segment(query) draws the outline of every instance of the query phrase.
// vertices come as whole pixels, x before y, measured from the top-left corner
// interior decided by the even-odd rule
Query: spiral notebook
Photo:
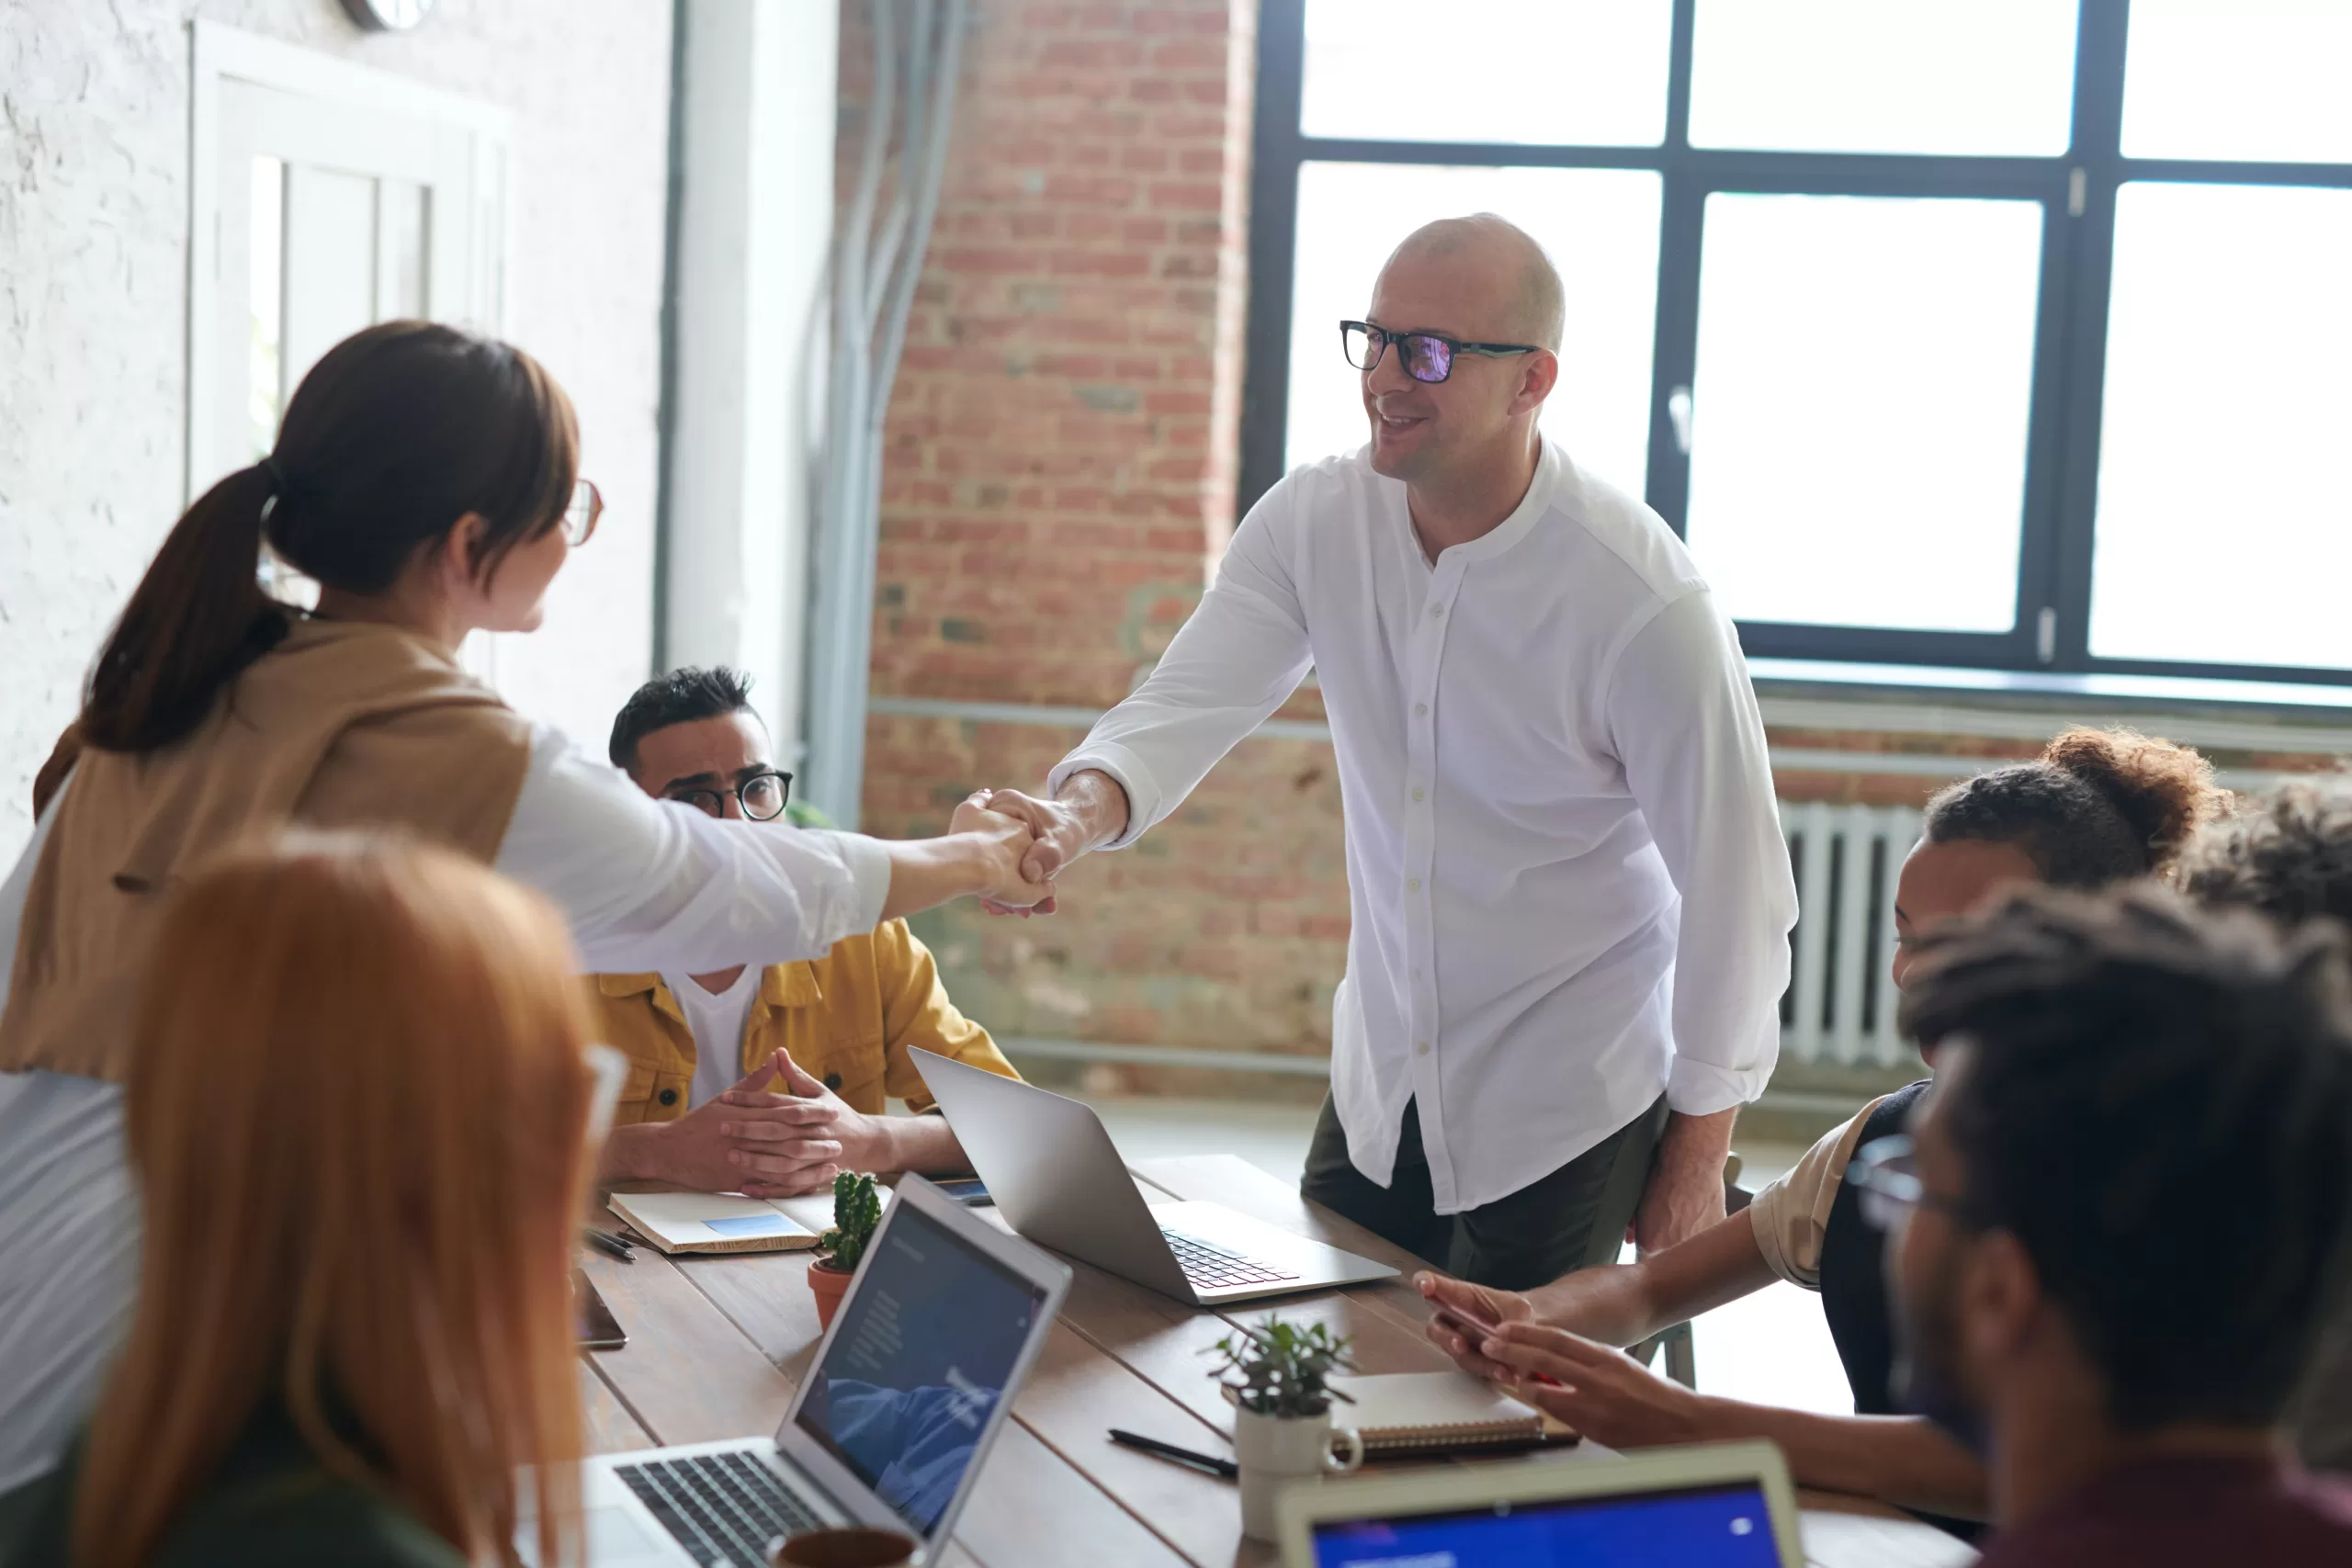
[[[1532,1406],[1463,1372],[1442,1371],[1333,1378],[1332,1384],[1355,1401],[1334,1405],[1333,1425],[1356,1428],[1368,1459],[1436,1455],[1468,1450],[1521,1449],[1577,1441],[1576,1432]]]

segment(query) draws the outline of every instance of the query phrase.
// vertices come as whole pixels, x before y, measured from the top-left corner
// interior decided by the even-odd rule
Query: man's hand
[[[1701,1116],[1671,1114],[1635,1216],[1632,1235],[1641,1254],[1660,1252],[1691,1237],[1724,1218],[1724,1171],[1736,1110]]]
[[[1487,1288],[1429,1271],[1416,1273],[1413,1283],[1436,1309],[1424,1325],[1424,1337],[1454,1359],[1466,1371],[1482,1378],[1509,1382],[1517,1376],[1511,1369],[1487,1359],[1477,1348],[1483,1338],[1475,1333],[1465,1335],[1453,1320],[1442,1314],[1445,1308],[1458,1308],[1495,1325],[1531,1321],[1533,1308],[1523,1294]]]
[[[1695,1393],[1650,1371],[1623,1352],[1557,1328],[1529,1323],[1509,1323],[1480,1347],[1486,1359],[1502,1367],[1517,1396],[1562,1420],[1583,1435],[1611,1448],[1638,1448],[1698,1440],[1705,1436],[1707,1402]]]
[[[969,836],[980,846],[986,864],[986,885],[979,893],[988,908],[1028,910],[1035,907],[1050,910],[1054,904],[1050,873],[1033,876],[1028,867],[1035,847],[1033,829],[1025,819],[992,807],[990,792],[979,790],[957,806],[950,823],[950,834]]]
[[[1031,828],[1035,840],[1023,859],[1023,873],[1030,881],[1051,884],[1066,867],[1098,844],[1117,835],[1127,824],[1128,806],[1124,789],[1105,773],[1089,769],[1071,775],[1055,799],[1042,799],[1011,789],[987,791],[979,797],[989,809],[1018,818]],[[1051,897],[1031,908],[1020,908],[984,898],[983,905],[992,913],[1049,914],[1058,907]]]
[[[833,1150],[829,1168],[877,1172],[899,1169],[890,1118],[858,1112],[796,1063],[786,1051],[778,1049],[762,1071],[777,1075],[802,1113],[797,1120],[785,1121],[756,1115],[720,1123],[720,1132],[746,1151],[819,1141],[829,1142]],[[755,1113],[786,1102],[781,1096],[748,1088],[749,1079],[712,1103],[739,1107]],[[824,1121],[808,1113],[810,1107],[822,1111]]]
[[[773,1058],[726,1092],[674,1121],[617,1131],[636,1134],[628,1142],[642,1145],[628,1158],[622,1176],[649,1178],[701,1191],[740,1191],[757,1199],[793,1196],[829,1188],[839,1167],[842,1145],[833,1134],[837,1100],[831,1106],[772,1090],[781,1069]]]

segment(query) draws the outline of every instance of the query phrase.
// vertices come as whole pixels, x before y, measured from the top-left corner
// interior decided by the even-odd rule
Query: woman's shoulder
[[[234,1445],[216,1483],[194,1498],[150,1559],[155,1568],[293,1568],[330,1562],[350,1568],[465,1568],[466,1558],[394,1499],[377,1488],[328,1471],[308,1450],[288,1443],[284,1423],[264,1417]],[[72,1531],[82,1453],[79,1442],[58,1470],[0,1500],[0,1521],[12,1515],[18,1532],[13,1562],[23,1568],[64,1568],[72,1562]]]
[[[311,1459],[235,1482],[198,1500],[155,1560],[156,1568],[224,1568],[230,1564],[271,1568],[332,1562],[356,1568],[464,1568],[466,1558],[398,1502],[372,1486],[335,1474]]]

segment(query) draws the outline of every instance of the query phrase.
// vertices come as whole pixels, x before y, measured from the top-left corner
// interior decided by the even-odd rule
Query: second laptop
[[[1202,1305],[1321,1289],[1395,1276],[1399,1270],[1363,1257],[1296,1236],[1216,1204],[1198,1201],[1149,1202],[1139,1190],[1094,1111],[1080,1102],[920,1049],[910,1053],[1005,1220],[1018,1234],[1175,1299]]]

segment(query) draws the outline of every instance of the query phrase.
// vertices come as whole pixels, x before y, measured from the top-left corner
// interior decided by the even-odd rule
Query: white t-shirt
[[[736,980],[723,991],[712,993],[688,975],[665,973],[661,976],[677,1002],[695,1044],[695,1064],[686,1109],[693,1110],[726,1092],[740,1078],[741,1044],[752,1009],[759,994],[764,972],[760,965],[745,964]]]

